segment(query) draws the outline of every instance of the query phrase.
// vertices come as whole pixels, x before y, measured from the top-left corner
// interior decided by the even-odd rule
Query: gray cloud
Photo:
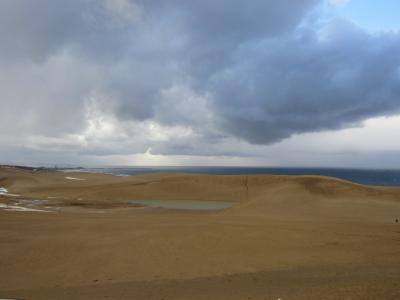
[[[398,113],[400,108],[399,98],[400,78],[399,70],[400,58],[397,54],[400,49],[400,34],[385,34],[373,36],[344,21],[333,23],[321,33],[299,30],[279,39],[265,40],[240,52],[236,63],[216,75],[212,85],[215,92],[215,105],[220,125],[230,133],[254,143],[272,143],[288,137],[293,134],[328,129],[337,129],[347,126],[352,126],[365,119],[380,115],[389,115]]]
[[[258,0],[249,2],[240,0],[198,1],[170,0],[73,0],[69,1],[53,0],[0,0],[0,102],[0,132],[3,146],[19,143],[48,151],[69,151],[86,155],[126,154],[143,152],[151,148],[153,153],[199,155],[245,155],[245,151],[235,149],[234,141],[265,145],[276,143],[295,134],[357,126],[363,120],[372,117],[400,113],[400,73],[400,35],[396,33],[370,33],[345,20],[333,20],[323,24],[317,17],[321,8],[321,1],[313,0],[286,1]]]

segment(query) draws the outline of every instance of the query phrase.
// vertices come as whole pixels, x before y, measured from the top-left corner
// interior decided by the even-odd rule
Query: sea
[[[328,168],[285,168],[263,167],[207,167],[185,166],[173,167],[170,166],[166,167],[109,167],[87,168],[80,168],[79,171],[95,172],[111,174],[119,176],[127,176],[160,173],[184,173],[199,174],[222,175],[291,175],[295,176],[304,175],[311,175],[328,176],[346,180],[361,184],[373,186],[391,186],[393,187],[400,186],[400,170],[350,169]]]

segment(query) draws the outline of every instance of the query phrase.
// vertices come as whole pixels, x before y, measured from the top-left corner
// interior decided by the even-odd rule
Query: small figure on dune
[[[396,218],[395,222],[398,223],[399,223],[399,219]]]

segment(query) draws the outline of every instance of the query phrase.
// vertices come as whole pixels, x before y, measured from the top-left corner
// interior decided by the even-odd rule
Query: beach
[[[216,175],[205,175],[170,173],[135,176],[115,176],[104,174],[11,168],[0,168],[0,248],[0,298],[23,299],[283,299],[400,299],[400,225],[396,220],[400,219],[400,188],[365,186],[334,178],[318,176]],[[146,200],[171,203],[193,201],[196,206],[180,208],[141,205]],[[197,209],[200,201],[230,203],[228,208]]]

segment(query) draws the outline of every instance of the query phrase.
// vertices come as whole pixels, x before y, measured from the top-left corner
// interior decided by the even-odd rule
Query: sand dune
[[[0,210],[0,298],[49,299],[304,299],[400,299],[400,226],[396,221],[400,216],[400,189],[368,187],[332,178],[307,176],[303,177],[273,176],[217,176],[174,174],[159,174],[143,176],[121,177],[100,174],[51,172],[43,170],[0,169],[0,186],[26,200],[20,206],[32,205],[31,209],[47,209],[57,212],[52,214]],[[195,211],[140,208],[130,205],[129,199],[233,201],[236,205],[223,211]],[[0,204],[11,205],[22,200],[0,194]],[[66,176],[86,180],[65,180]],[[46,200],[38,203],[32,199]]]

